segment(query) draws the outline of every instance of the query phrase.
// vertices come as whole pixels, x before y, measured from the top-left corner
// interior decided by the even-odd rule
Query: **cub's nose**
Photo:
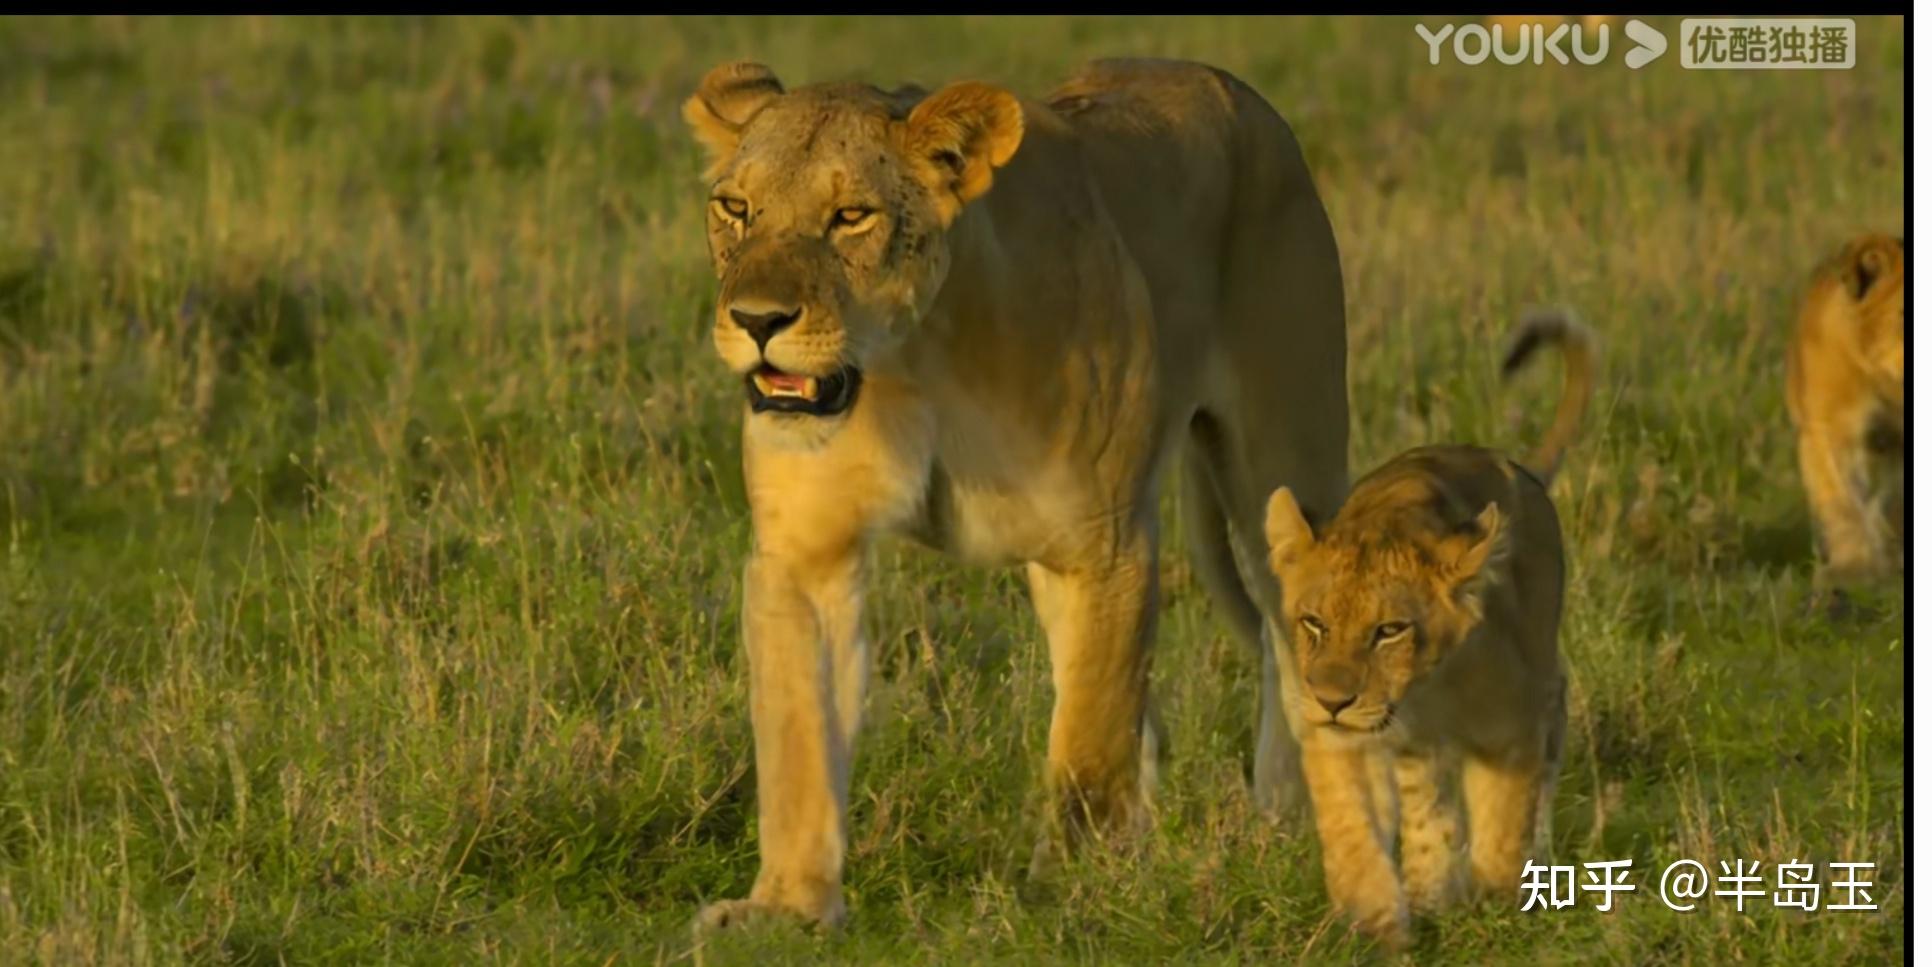
[[[731,317],[754,341],[761,351],[771,337],[796,322],[802,314],[801,308],[773,309],[768,303],[754,305],[741,303],[732,305],[728,310]]]
[[[1337,716],[1356,701],[1357,695],[1350,695],[1344,698],[1336,699],[1318,697],[1319,704],[1333,716]]]

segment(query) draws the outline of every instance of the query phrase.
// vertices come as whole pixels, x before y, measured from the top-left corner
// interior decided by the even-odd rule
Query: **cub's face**
[[[920,101],[913,90],[891,95],[859,85],[812,87],[789,93],[762,66],[739,63],[716,67],[685,106],[685,116],[712,156],[706,230],[719,289],[713,332],[714,347],[732,371],[744,377],[753,414],[783,414],[810,419],[838,416],[856,402],[866,365],[928,311],[952,264],[947,230],[964,206],[992,185],[992,172],[1018,148],[1022,125],[1019,103],[1003,91],[977,84],[956,84]]]
[[[1317,537],[1284,487],[1270,501],[1268,519],[1271,565],[1282,587],[1282,618],[1292,652],[1276,656],[1299,677],[1298,688],[1282,697],[1299,701],[1286,709],[1316,727],[1373,735],[1390,727],[1405,696],[1428,677],[1481,620],[1480,597],[1499,555],[1500,515],[1493,504],[1474,520],[1436,535],[1415,535],[1400,531],[1351,530]]]
[[[1293,641],[1294,667],[1300,677],[1301,715],[1311,724],[1365,732],[1379,732],[1393,723],[1397,707],[1412,684],[1440,661],[1440,650],[1429,626],[1433,594],[1426,584],[1407,574],[1399,577],[1340,554],[1317,552],[1300,565],[1283,569],[1284,604],[1283,615]]]

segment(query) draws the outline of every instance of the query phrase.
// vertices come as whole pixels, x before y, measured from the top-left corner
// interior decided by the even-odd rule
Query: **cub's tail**
[[[1541,348],[1552,346],[1562,349],[1565,366],[1565,388],[1553,423],[1523,465],[1546,483],[1552,479],[1566,450],[1577,438],[1594,384],[1597,352],[1595,332],[1568,310],[1544,308],[1527,311],[1512,336],[1502,370],[1505,378],[1512,376]]]

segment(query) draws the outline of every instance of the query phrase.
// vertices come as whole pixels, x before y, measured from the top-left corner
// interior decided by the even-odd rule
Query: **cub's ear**
[[[1269,500],[1266,512],[1265,533],[1269,548],[1270,563],[1278,569],[1304,554],[1314,542],[1313,531],[1288,486],[1280,486],[1274,491]]]
[[[1861,299],[1882,279],[1895,269],[1902,260],[1903,240],[1887,236],[1871,236],[1851,245],[1850,257],[1846,261],[1843,279],[1848,290],[1855,299]]]
[[[1505,527],[1506,519],[1493,500],[1471,521],[1443,540],[1440,548],[1447,572],[1448,582],[1456,596],[1472,606],[1479,605],[1481,594],[1490,584],[1501,578],[1501,569],[1507,561],[1510,548]]]
[[[947,86],[917,103],[904,122],[902,146],[908,159],[925,168],[936,191],[952,200],[943,213],[948,222],[967,203],[985,193],[993,183],[993,170],[1007,163],[1021,144],[1024,126],[1023,110],[1015,97],[1004,90],[977,82],[959,82]]]
[[[784,93],[784,89],[769,67],[749,61],[723,63],[710,70],[701,81],[697,92],[684,103],[682,113],[697,139],[705,146],[714,165],[730,156],[736,150],[744,125],[771,101]]]

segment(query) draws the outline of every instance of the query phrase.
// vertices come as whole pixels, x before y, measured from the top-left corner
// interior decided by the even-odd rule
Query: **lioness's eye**
[[[861,224],[872,214],[871,210],[860,207],[844,207],[835,211],[833,218],[833,227],[851,227]]]
[[[1300,619],[1300,625],[1313,637],[1319,638],[1326,630],[1325,625],[1316,617],[1312,615],[1303,615]]]
[[[1389,640],[1400,636],[1409,630],[1410,624],[1406,622],[1386,622],[1377,626],[1375,630],[1375,640],[1379,642]]]
[[[748,211],[748,206],[745,200],[727,197],[713,198],[713,208],[724,218],[735,221],[744,219]]]

